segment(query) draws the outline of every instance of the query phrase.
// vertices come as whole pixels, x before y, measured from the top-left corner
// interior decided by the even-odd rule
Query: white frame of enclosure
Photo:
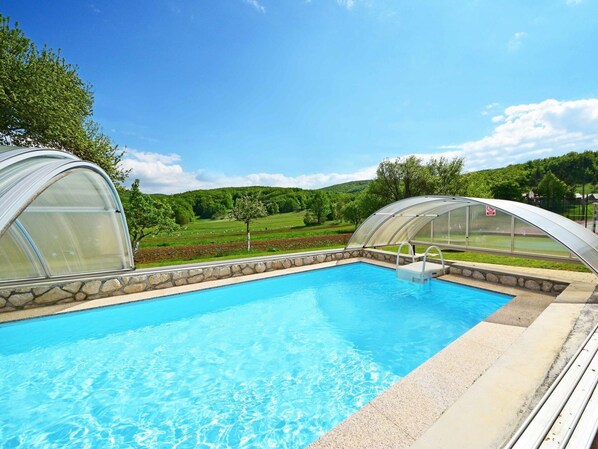
[[[403,240],[415,244],[428,245],[432,244],[451,249],[464,250],[537,258],[571,261],[575,258],[514,251],[514,234],[515,218],[540,230],[547,236],[564,247],[598,276],[598,236],[576,223],[558,214],[523,203],[506,200],[443,196],[422,196],[409,198],[387,205],[370,216],[356,229],[347,245],[347,249],[372,248],[395,245]],[[511,216],[511,251],[472,246],[468,244],[470,227],[469,218],[469,209],[471,205],[489,206]],[[423,227],[439,216],[460,208],[467,208],[465,227],[465,245],[458,245],[414,240],[414,238]],[[388,230],[392,231],[388,237],[380,239],[380,234]]]
[[[43,276],[9,280],[0,280],[0,285],[47,279],[65,279],[87,275],[118,273],[133,270],[134,264],[128,228],[121,201],[116,189],[111,180],[103,170],[94,164],[80,160],[75,156],[64,151],[34,148],[16,148],[5,152],[0,152],[0,170],[23,160],[41,157],[55,158],[57,160],[40,167],[27,176],[14,183],[0,198],[0,239],[14,222],[20,235],[29,244],[29,248],[35,255],[36,261],[43,270]],[[124,243],[122,264],[123,268],[119,270],[112,270],[96,271],[88,273],[76,273],[65,275],[52,275],[41,252],[35,242],[20,222],[19,217],[31,203],[49,187],[78,169],[84,169],[92,171],[101,176],[106,183],[116,207],[115,211],[120,217],[123,232]]]

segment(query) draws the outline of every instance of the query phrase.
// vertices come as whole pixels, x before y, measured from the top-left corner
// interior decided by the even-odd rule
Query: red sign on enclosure
[[[489,206],[486,206],[486,216],[496,216],[496,211],[493,207]]]

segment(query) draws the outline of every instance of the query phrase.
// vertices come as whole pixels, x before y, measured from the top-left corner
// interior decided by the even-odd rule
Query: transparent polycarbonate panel
[[[505,213],[499,210],[481,205],[470,205],[469,232],[469,246],[478,248],[482,248],[511,251],[511,215]]]
[[[447,244],[449,240],[448,235],[448,229],[449,231],[448,222],[448,212],[439,216],[433,220],[432,240],[434,243]]]
[[[374,246],[391,245],[397,242],[396,236],[404,225],[413,219],[410,217],[397,216],[391,218],[380,226],[374,235],[369,241],[368,246]]]
[[[26,159],[14,163],[0,170],[0,196],[5,193],[8,189],[18,181],[31,175],[34,171],[43,166],[56,161],[56,158],[48,157],[38,157],[34,158]]]
[[[40,277],[44,276],[43,270],[26,240],[17,228],[14,223],[0,238],[0,281],[4,281],[26,279]]]
[[[425,224],[416,234],[413,238],[413,240],[424,242],[431,242],[431,222]]]
[[[52,276],[103,271],[119,270],[125,268],[118,221],[115,212],[78,212],[74,211],[64,212],[32,212],[26,210],[20,217],[21,222],[36,243],[47,265]]]
[[[449,220],[449,244],[454,245],[458,245],[462,246],[466,244],[466,236],[467,214],[467,207],[460,207],[462,208],[455,209],[449,212],[450,215]]]
[[[351,238],[347,246],[349,248],[356,248],[366,246],[371,246],[372,241],[380,242],[381,240],[376,235],[380,226],[386,222],[388,218],[394,215],[404,214],[415,215],[423,213],[430,208],[430,204],[436,203],[445,201],[437,198],[427,197],[412,197],[387,205],[366,219],[355,232]]]
[[[389,217],[388,216],[378,215],[372,215],[367,219],[365,220],[353,234],[347,246],[349,248],[363,247],[370,236],[371,233],[378,228],[379,224]]]
[[[570,252],[561,244],[557,242],[535,227],[518,219],[515,219],[514,238],[514,251],[524,253],[565,257],[570,257]]]
[[[115,211],[115,204],[109,186],[103,178],[96,173],[82,170],[68,175],[60,179],[39,195],[20,216],[20,221],[35,242],[45,261],[52,276],[129,269],[128,245],[124,244],[126,238],[120,214]]]
[[[546,210],[522,203],[516,203],[503,200],[489,200],[493,204],[506,209],[510,212],[537,227],[554,239],[560,242],[597,274],[598,274],[598,236],[594,234],[580,225],[564,217]]]
[[[102,177],[93,171],[85,170],[76,170],[71,172],[66,176],[48,187],[43,194],[38,197],[30,207],[43,208],[70,208],[115,210],[116,204],[110,188]]]

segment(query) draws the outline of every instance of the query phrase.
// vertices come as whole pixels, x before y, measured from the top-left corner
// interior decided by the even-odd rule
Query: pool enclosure
[[[488,252],[507,255],[582,262],[598,275],[598,236],[567,218],[543,209],[526,204],[507,200],[441,196],[422,196],[408,198],[385,206],[366,219],[357,229],[347,245],[348,249],[394,246],[404,242],[423,245],[433,245],[449,249]]]
[[[63,151],[0,146],[0,284],[16,281],[66,277],[74,275],[125,271],[134,268],[127,227],[120,200],[114,186],[104,171],[97,166]]]

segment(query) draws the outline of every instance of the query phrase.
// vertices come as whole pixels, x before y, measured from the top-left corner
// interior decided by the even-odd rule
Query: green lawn
[[[195,245],[241,241],[246,240],[246,224],[228,219],[215,220],[207,219],[201,219],[184,226],[179,230],[170,235],[161,235],[147,238],[141,242],[140,248],[150,248],[164,246]],[[263,217],[251,224],[251,235],[252,241],[261,240],[272,240],[288,238],[330,235],[349,233],[354,230],[354,226],[350,224],[331,222],[316,226],[305,226],[303,222],[304,212],[293,212]]]
[[[354,231],[354,226],[346,223],[329,222],[316,226],[306,226],[303,222],[304,212],[295,212],[268,216],[257,220],[251,224],[251,240],[255,246],[261,246],[261,249],[253,249],[249,252],[243,249],[246,238],[246,224],[227,219],[215,220],[205,219],[197,220],[169,235],[160,235],[144,239],[140,246],[140,255],[144,253],[144,263],[136,263],[139,268],[193,263],[235,258],[251,257],[322,249],[343,248],[344,244],[320,241],[327,237],[347,235]],[[217,248],[211,255],[188,254],[194,246]],[[148,258],[147,252],[158,250],[160,254],[157,260],[155,255]],[[230,247],[231,243],[240,243],[234,248]],[[289,245],[289,238],[295,243]]]
[[[561,262],[545,260],[491,254],[465,251],[465,252],[449,250],[443,250],[444,257],[448,260],[483,263],[506,265],[515,267],[519,266],[524,267],[552,269],[559,270],[583,272],[591,272],[584,264],[573,262]],[[422,253],[426,250],[427,246],[422,246],[416,245],[416,253]],[[380,248],[388,251],[397,252],[398,246]],[[407,254],[409,249],[405,246],[401,252]]]

